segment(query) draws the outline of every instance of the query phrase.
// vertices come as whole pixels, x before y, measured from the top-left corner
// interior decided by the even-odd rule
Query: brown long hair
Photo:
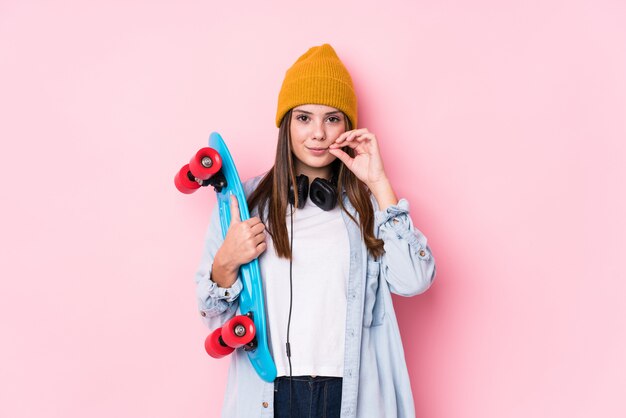
[[[247,200],[250,211],[258,205],[261,220],[265,219],[264,209],[267,204],[268,210],[266,229],[272,238],[276,254],[282,258],[291,259],[291,253],[285,219],[288,207],[287,198],[290,184],[296,184],[295,166],[291,149],[290,126],[292,111],[290,110],[284,116],[279,127],[278,140],[274,165],[260,181],[257,187]],[[374,221],[374,213],[372,204],[370,200],[370,192],[366,185],[355,176],[340,160],[336,159],[332,164],[332,168],[338,172],[337,180],[338,200],[341,209],[360,227],[361,234],[369,251],[376,259],[384,253],[383,240],[376,238],[373,231]],[[350,214],[344,206],[341,197],[341,191],[344,187],[351,203],[357,211],[360,223]],[[344,114],[346,125],[346,131],[352,129],[350,121]],[[345,152],[354,158],[354,151],[348,147]],[[294,208],[298,205],[297,193],[294,193],[295,197]]]

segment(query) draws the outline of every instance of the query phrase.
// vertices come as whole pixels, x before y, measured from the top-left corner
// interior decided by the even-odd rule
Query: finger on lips
[[[367,138],[369,139],[373,139],[374,135],[368,132],[362,132],[360,133],[354,132],[349,135],[345,137],[338,137],[335,143],[341,142],[345,140],[346,141],[351,141],[355,139],[360,140]]]

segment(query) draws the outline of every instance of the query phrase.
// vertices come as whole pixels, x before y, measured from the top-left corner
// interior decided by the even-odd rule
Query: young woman
[[[201,263],[196,276],[199,310],[209,329],[215,329],[237,313],[241,282],[237,275],[240,266],[258,257],[264,286],[270,349],[277,367],[278,377],[272,384],[259,379],[242,349],[232,353],[222,414],[226,417],[414,417],[414,404],[401,340],[390,293],[406,296],[418,295],[428,289],[435,277],[435,261],[424,235],[413,224],[406,199],[398,200],[385,172],[375,135],[364,128],[357,129],[357,102],[350,75],[329,44],[310,48],[287,72],[279,96],[276,123],[279,128],[275,165],[268,171],[243,183],[252,218],[242,222],[235,215],[226,236],[222,240],[218,211],[213,211]],[[233,198],[230,213],[239,213],[237,200]]]

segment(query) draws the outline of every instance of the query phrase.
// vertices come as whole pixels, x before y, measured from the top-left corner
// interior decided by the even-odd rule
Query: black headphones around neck
[[[325,211],[330,211],[336,206],[337,200],[337,180],[334,173],[330,181],[319,177],[314,179],[309,188],[309,181],[307,175],[301,174],[296,177],[297,190],[298,196],[298,209],[304,208],[308,195],[313,203]],[[294,206],[294,198],[293,185],[290,183],[288,200]]]

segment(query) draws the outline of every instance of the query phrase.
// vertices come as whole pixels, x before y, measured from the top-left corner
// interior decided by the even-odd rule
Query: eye
[[[335,116],[331,116],[327,119],[332,123],[336,123],[341,121],[341,119],[339,117]]]
[[[302,122],[305,122],[309,120],[308,116],[304,114],[301,114],[296,116],[296,119]]]

